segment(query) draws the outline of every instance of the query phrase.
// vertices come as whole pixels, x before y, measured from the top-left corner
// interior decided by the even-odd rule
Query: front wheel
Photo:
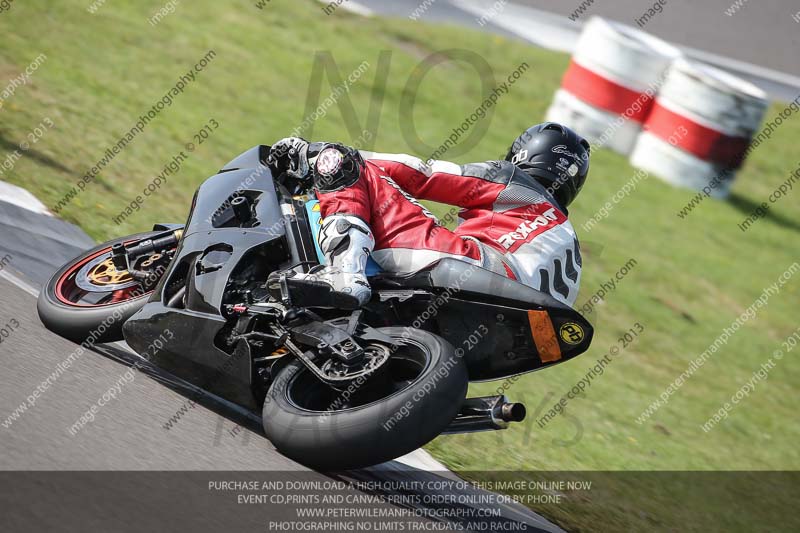
[[[153,237],[161,232],[146,232],[113,240],[102,244],[82,254],[61,267],[51,278],[39,294],[37,309],[42,323],[50,330],[77,343],[88,339],[95,343],[123,340],[122,324],[146,303],[151,290],[145,289],[125,271],[116,271],[111,258],[111,247],[117,243],[127,243]]]
[[[321,470],[342,470],[369,466],[390,460],[415,450],[439,435],[451,422],[459,410],[466,395],[468,377],[465,362],[456,355],[452,345],[437,335],[411,328],[387,327],[377,330],[393,339],[397,347],[375,375],[361,382],[355,380],[345,390],[337,391],[320,381],[300,361],[292,361],[278,373],[266,396],[263,411],[263,422],[266,435],[281,453],[303,464]],[[366,349],[388,349],[380,345],[372,345]]]

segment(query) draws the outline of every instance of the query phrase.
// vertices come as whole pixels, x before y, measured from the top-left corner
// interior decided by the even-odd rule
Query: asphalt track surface
[[[755,64],[800,77],[800,24],[791,16],[800,12],[800,3],[796,0],[745,0],[740,9],[731,16],[724,14],[736,0],[663,0],[662,12],[649,19],[643,29],[669,41]],[[648,0],[595,0],[579,18],[585,20],[592,15],[601,15],[636,27],[636,21],[655,3]],[[519,4],[526,5],[568,17],[586,0],[513,0]]]
[[[31,407],[7,427],[0,426],[0,509],[0,531],[82,530],[63,526],[79,521],[97,530],[134,531],[205,531],[240,528],[263,531],[265,521],[283,514],[290,519],[293,509],[257,506],[242,507],[209,493],[205,486],[210,479],[226,479],[239,473],[261,474],[260,480],[299,475],[303,479],[332,479],[330,475],[317,474],[279,454],[263,435],[259,417],[191,386],[155,368],[146,366],[130,380],[120,380],[137,358],[122,345],[112,343],[83,353],[40,394]],[[0,201],[0,258],[11,256],[0,272],[0,325],[17,324],[0,345],[0,422],[9,422],[7,417],[76,350],[78,346],[46,330],[37,317],[35,291],[57,266],[91,245],[90,239],[73,227],[55,218],[28,212]],[[430,472],[437,464],[413,466],[395,461],[334,477],[365,481],[456,479],[450,472]],[[529,531],[562,531],[523,506],[499,504],[504,522],[526,524]],[[116,397],[99,409],[94,419],[74,434],[68,429],[116,383],[124,383]],[[168,430],[162,426],[191,399],[198,402]],[[21,471],[63,471],[37,477]],[[159,477],[145,471],[169,471]]]
[[[764,89],[775,100],[790,101],[800,96],[800,22],[800,4],[795,0],[772,0],[768,3],[745,0],[741,8],[731,16],[724,14],[735,0],[663,0],[662,12],[648,19],[642,29],[682,47],[690,57],[721,67],[747,79]],[[524,40],[544,47],[562,51],[571,50],[583,23],[593,15],[598,15],[637,27],[637,22],[653,3],[645,0],[572,0],[565,2],[549,0],[426,0],[356,0],[360,4],[377,14],[407,19],[415,13],[420,21],[462,26]],[[574,22],[569,17],[582,3],[586,8]]]

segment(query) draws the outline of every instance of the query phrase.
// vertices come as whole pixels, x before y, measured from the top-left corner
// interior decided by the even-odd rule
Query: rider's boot
[[[360,218],[348,215],[332,215],[324,219],[320,233],[320,246],[327,264],[315,267],[308,273],[284,272],[271,274],[267,283],[271,293],[280,295],[280,283],[284,279],[293,305],[306,306],[332,307],[346,309],[358,309],[371,298],[371,290],[365,274],[367,259],[375,244],[374,238],[368,225]]]

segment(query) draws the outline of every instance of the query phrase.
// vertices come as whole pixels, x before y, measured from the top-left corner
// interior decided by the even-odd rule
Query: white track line
[[[28,191],[22,188],[0,180],[0,198],[5,202],[45,215],[52,216],[44,204]]]
[[[352,0],[345,1],[340,7],[347,11],[366,17],[370,17],[374,15],[374,12],[369,8]]]
[[[27,282],[23,279],[7,269],[2,269],[4,270],[0,270],[0,278],[5,279],[32,296],[38,298],[40,291],[32,285]]]
[[[374,16],[374,11],[371,9],[353,0],[318,0],[321,4],[329,5],[336,9],[340,8],[346,11],[365,17],[370,17]]]
[[[428,452],[421,448],[393,460],[407,466],[419,470],[430,472],[439,472],[450,471],[447,467],[432,457]]]

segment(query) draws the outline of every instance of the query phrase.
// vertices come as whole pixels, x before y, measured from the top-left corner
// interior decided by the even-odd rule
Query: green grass
[[[344,77],[366,59],[370,68],[350,93],[361,125],[365,124],[381,50],[392,50],[375,147],[380,150],[415,151],[401,133],[400,122],[410,114],[400,106],[407,80],[422,59],[433,52],[457,47],[474,51],[487,60],[499,82],[524,60],[530,68],[500,101],[480,143],[453,159],[460,162],[497,158],[521,130],[542,119],[569,57],[482,34],[375,18],[368,23],[341,11],[325,17],[316,1],[273,2],[260,11],[247,1],[226,8],[215,2],[183,3],[155,28],[146,21],[164,2],[108,2],[91,16],[84,1],[17,3],[0,17],[0,80],[18,75],[40,52],[48,55],[44,65],[0,108],[0,162],[47,116],[55,125],[1,178],[29,189],[48,205],[55,205],[78,179],[210,48],[218,54],[211,64],[60,214],[99,240],[148,229],[154,221],[184,221],[194,188],[224,163],[248,147],[284,136],[303,121],[314,53],[329,50]],[[798,258],[799,207],[794,191],[744,234],[737,227],[751,206],[759,203],[797,167],[800,120],[792,118],[752,154],[736,183],[733,203],[707,200],[684,221],[675,214],[694,194],[668,186],[651,176],[587,234],[580,228],[635,172],[620,155],[599,149],[593,157],[591,177],[570,215],[586,248],[580,303],[632,257],[639,263],[591,317],[597,330],[592,349],[580,358],[544,372],[523,376],[506,394],[527,403],[532,416],[524,424],[501,433],[440,437],[427,448],[453,470],[583,471],[588,470],[797,470],[800,464],[796,385],[800,377],[794,351],[712,431],[706,433],[699,427],[738,390],[796,328],[799,278],[791,280],[647,422],[638,426],[634,419],[770,284]],[[566,504],[533,506],[570,530],[649,530],[659,526],[683,530],[757,530],[756,520],[780,515],[771,507],[721,518],[737,490],[720,484],[673,483],[668,490],[653,481],[616,476],[604,478],[604,488],[569,497]],[[428,145],[437,146],[482,100],[476,70],[465,62],[449,62],[435,67],[421,83],[413,113],[417,134]],[[646,331],[561,415],[540,430],[534,421],[544,400],[549,407],[579,381],[616,340],[638,320]],[[121,225],[111,222],[212,117],[221,124],[162,189]],[[348,131],[336,105],[306,135],[352,143],[359,134]],[[756,488],[782,504],[792,493],[778,482]],[[673,525],[669,518],[704,508],[691,525]],[[498,383],[473,385],[471,394],[490,394]],[[780,516],[787,530],[798,528],[797,517]],[[331,91],[326,80],[320,98]]]

